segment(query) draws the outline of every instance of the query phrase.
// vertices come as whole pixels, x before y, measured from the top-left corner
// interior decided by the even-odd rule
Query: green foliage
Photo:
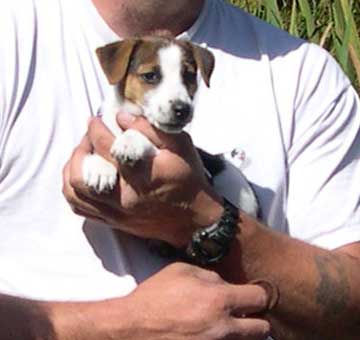
[[[357,89],[360,90],[360,0],[227,0],[231,3],[242,8],[274,25],[289,31],[291,34],[318,44],[330,51],[338,61],[350,78]]]

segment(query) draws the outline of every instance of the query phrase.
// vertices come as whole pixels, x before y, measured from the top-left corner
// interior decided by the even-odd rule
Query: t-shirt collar
[[[188,40],[192,40],[195,34],[199,31],[207,16],[210,10],[211,0],[204,0],[203,6],[197,19],[189,29],[183,32],[176,37],[178,38]]]
[[[96,34],[104,43],[109,43],[121,39],[110,27],[102,17],[91,0],[77,0],[83,4],[84,16],[88,17],[87,23],[92,27]],[[204,0],[203,6],[197,19],[190,28],[178,35],[177,38],[188,40],[191,40],[200,28],[205,20],[210,8],[210,4],[212,0]]]
[[[83,17],[86,25],[89,25],[99,42],[106,44],[121,39],[110,27],[103,18],[100,14],[95,6],[91,0],[77,0],[82,7],[84,15]]]

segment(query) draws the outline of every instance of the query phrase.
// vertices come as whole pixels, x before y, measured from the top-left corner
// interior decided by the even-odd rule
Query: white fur
[[[136,130],[130,129],[123,132],[116,122],[116,115],[120,111],[136,115],[144,115],[155,127],[167,131],[162,124],[170,123],[171,115],[171,105],[176,99],[192,105],[192,101],[185,86],[182,81],[181,70],[181,51],[178,45],[171,45],[159,50],[159,56],[162,79],[160,84],[154,89],[146,93],[144,103],[141,107],[124,100],[120,96],[116,86],[113,87],[103,104],[100,111],[103,121],[115,136],[115,140],[111,148],[111,155],[122,164],[133,165],[140,160],[156,154],[158,150],[146,137]],[[228,199],[241,208],[250,215],[256,217],[259,209],[256,197],[251,187],[242,173],[235,168],[231,163],[227,162],[226,170],[214,178],[214,186],[220,194],[224,188],[229,186],[236,189]],[[84,182],[98,193],[111,190],[115,187],[117,179],[117,171],[113,164],[96,154],[86,156],[83,165]]]
[[[171,45],[161,49],[158,52],[162,76],[162,80],[158,87],[146,93],[144,106],[142,107],[144,116],[156,127],[163,130],[166,129],[162,124],[168,124],[171,118],[171,106],[174,101],[179,100],[192,105],[192,100],[189,95],[187,89],[183,83],[181,71],[182,70],[181,55],[181,50],[179,46],[175,45]]]
[[[117,136],[111,148],[111,155],[121,163],[124,164],[133,165],[138,161],[146,157],[155,155],[158,149],[142,134],[138,130],[128,129],[122,134]]]
[[[258,217],[260,208],[254,191],[243,173],[230,161],[225,159],[224,162],[225,168],[218,174],[214,177],[212,177],[213,181],[213,185],[217,192],[228,199],[232,204],[241,208],[245,212],[251,216]]]
[[[126,135],[119,126],[116,120],[116,116],[120,109],[128,113],[141,115],[141,110],[133,104],[122,100],[115,86],[113,86],[109,92],[99,111],[103,121],[105,124],[115,136],[115,141],[113,144],[111,151],[117,160],[127,159],[129,163],[135,163],[131,160],[131,156],[136,155],[137,159],[141,158],[140,154],[145,151],[140,146],[136,153],[133,149],[127,147],[127,145],[121,145],[124,141],[123,135]],[[116,184],[117,178],[117,169],[109,162],[96,153],[90,154],[83,160],[82,170],[84,183],[97,193],[112,191]],[[125,143],[134,143],[129,139],[125,139]],[[128,156],[126,154],[127,150],[131,150],[132,154]],[[141,141],[135,145],[141,145]]]
[[[117,113],[121,111],[136,115],[144,115],[154,126],[167,132],[166,127],[162,125],[170,123],[171,117],[171,106],[174,101],[179,100],[192,105],[192,101],[182,80],[181,69],[181,50],[179,46],[175,45],[170,45],[159,50],[158,54],[159,58],[162,77],[160,84],[154,89],[145,94],[143,105],[141,107],[124,100],[120,96],[116,86],[112,87],[101,108],[100,113],[104,122],[114,135],[115,140],[111,148],[111,155],[122,164],[133,165],[138,161],[146,157],[155,155],[158,149],[143,135],[139,132],[134,130],[128,130],[124,133],[117,124],[116,117]],[[116,179],[116,169],[112,164],[103,159],[97,154],[87,156],[83,166],[83,173],[85,183],[96,191],[100,192],[113,189]],[[171,132],[181,132],[172,130]]]
[[[117,179],[117,170],[115,166],[111,163],[97,154],[88,154],[84,159],[82,165],[82,169],[83,177],[85,184],[94,190],[95,192],[100,193],[110,191],[115,187]]]
[[[120,95],[118,91],[117,86],[112,86],[109,91],[98,113],[102,116],[103,123],[109,128],[112,133],[116,136],[122,133],[122,131],[118,124],[116,120],[116,115],[120,110],[127,113],[134,115],[141,115],[142,111],[140,107],[128,101],[124,100]]]

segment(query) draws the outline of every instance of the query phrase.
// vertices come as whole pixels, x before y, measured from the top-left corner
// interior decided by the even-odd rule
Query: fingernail
[[[125,112],[120,111],[119,113],[118,111],[117,118],[119,122],[126,124],[130,124],[134,122],[135,118],[135,116]]]
[[[266,292],[267,308],[268,311],[272,310],[277,304],[279,300],[279,290],[277,286],[272,282],[268,280],[262,279],[256,279],[258,280],[253,280],[248,283],[260,285],[265,291]]]
[[[91,116],[91,118],[90,116],[87,120],[87,125],[89,126],[91,122],[91,121],[95,118]]]
[[[267,340],[271,335],[271,327],[270,323],[268,323],[264,325],[264,331],[263,329],[264,335],[266,338]],[[272,339],[271,337],[270,339]]]
[[[101,117],[102,117],[103,113],[102,112],[102,108],[100,107],[97,111],[96,115],[94,116]]]

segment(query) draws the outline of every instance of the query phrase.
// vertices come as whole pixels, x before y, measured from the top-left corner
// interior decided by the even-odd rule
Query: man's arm
[[[200,340],[204,339],[211,340],[228,339],[230,335],[246,340],[265,340],[270,328],[269,323],[261,319],[241,317],[243,314],[260,312],[266,308],[268,300],[265,290],[260,285],[248,285],[241,289],[225,282],[215,273],[194,266],[177,263],[167,267],[138,286],[136,290],[125,297],[93,302],[45,302],[23,299],[0,294],[0,340],[116,340],[121,339],[134,340],[183,339]]]
[[[115,227],[139,236],[162,239],[181,249],[187,245],[194,230],[202,226],[210,225],[219,219],[222,212],[221,199],[215,194],[202,177],[199,163],[186,136],[164,136],[139,117],[134,122],[122,116],[119,123],[123,129],[131,127],[139,130],[149,137],[159,148],[160,152],[154,157],[150,166],[144,162],[131,170],[121,166],[119,186],[114,195],[95,195],[84,186],[81,171],[81,162],[86,153],[90,151],[92,145],[98,153],[111,160],[109,152],[113,137],[99,120],[93,120],[90,125],[87,137],[75,151],[64,172],[64,192],[75,212],[104,219]],[[279,304],[268,315],[271,320],[273,333],[277,340],[302,340],[317,339],[348,340],[360,338],[360,330],[357,326],[360,302],[360,274],[358,270],[360,260],[340,251],[336,252],[327,251],[305,243],[274,231],[255,220],[241,213],[238,233],[231,252],[215,269],[226,280],[236,283],[242,283],[257,279],[266,279],[277,285],[280,292]]]
[[[47,310],[44,305],[37,302],[27,300],[1,294],[0,297],[0,338],[5,340],[16,339],[32,340],[37,339],[42,340],[47,339],[51,340],[55,339],[54,329],[49,319]]]
[[[103,317],[106,313],[108,316],[118,314],[119,319],[117,324],[122,324],[123,320],[126,315],[122,315],[122,305],[121,301],[101,302],[77,303],[44,302],[26,299],[0,294],[0,339],[5,340],[78,340],[107,339],[110,334],[101,334],[99,330],[104,321]]]
[[[244,282],[255,279],[264,278],[279,286],[280,298],[277,306],[268,314],[272,324],[274,337],[279,340],[284,339],[289,340],[293,339],[302,340],[317,339],[348,340],[360,338],[360,244],[356,243],[335,251],[329,251],[318,248],[274,231],[248,216],[241,214],[239,225],[240,230],[231,252],[216,269],[225,279],[234,282]]]
[[[110,311],[110,303],[69,303],[43,302],[21,298],[0,294],[0,338],[3,340],[63,340],[108,339],[109,334],[101,336],[98,330],[102,325],[101,315],[105,312],[104,307],[107,306],[106,314],[111,315],[115,311]],[[121,308],[120,303],[118,307],[120,318]],[[123,319],[119,318],[118,323],[122,322]]]

